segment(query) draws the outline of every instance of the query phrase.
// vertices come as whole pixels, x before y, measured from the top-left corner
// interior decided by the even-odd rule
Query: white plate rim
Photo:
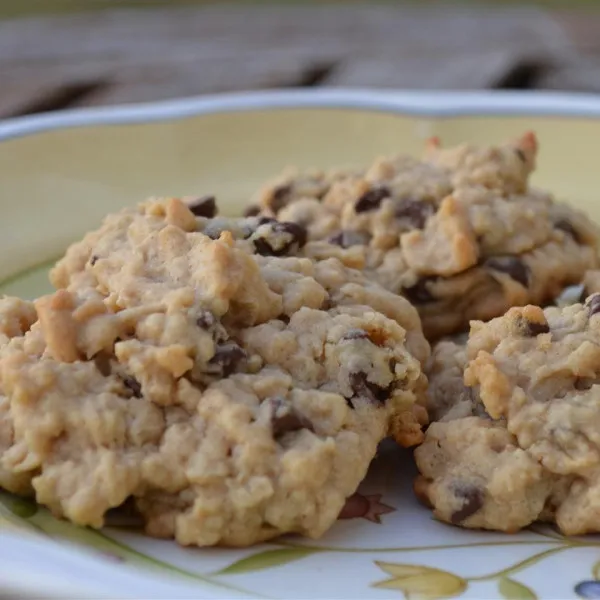
[[[579,118],[600,118],[600,95],[546,92],[454,91],[450,92],[396,91],[373,89],[333,89],[321,88],[314,90],[278,90],[211,95],[158,102],[60,111],[0,121],[0,142],[55,130],[87,126],[151,123],[208,114],[271,109],[316,108],[339,108],[388,112],[426,118],[473,116],[557,116]],[[163,597],[165,593],[177,594],[178,598],[198,598],[204,589],[163,579],[147,572],[140,577],[130,570],[124,571],[111,565],[103,565],[87,552],[49,542],[43,543],[2,532],[0,536],[0,557],[3,567],[0,571],[0,597],[31,600],[35,598],[54,599],[96,598]],[[36,557],[38,561],[61,558],[91,577],[87,582],[65,583],[50,572],[36,574],[32,566]],[[210,598],[224,597],[216,590],[210,590]],[[98,586],[91,591],[90,585]]]
[[[434,92],[413,90],[395,91],[376,89],[321,88],[298,90],[276,90],[209,95],[148,103],[76,109],[39,114],[0,121],[0,142],[15,138],[54,130],[84,126],[150,123],[209,114],[270,109],[301,108],[340,108],[390,112],[425,118],[472,116],[556,116],[587,118],[600,118],[600,95],[581,93],[543,92],[467,91]]]

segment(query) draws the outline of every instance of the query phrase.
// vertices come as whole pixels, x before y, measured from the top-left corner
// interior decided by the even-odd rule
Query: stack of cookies
[[[430,140],[424,160],[402,157],[380,159],[363,171],[300,173],[285,174],[262,190],[250,211],[302,225],[307,231],[306,255],[317,259],[335,255],[347,265],[364,271],[365,275],[390,290],[407,298],[419,311],[426,336],[432,340],[467,328],[471,319],[486,320],[501,315],[512,306],[550,303],[567,285],[579,283],[586,270],[596,265],[596,229],[585,215],[553,200],[551,194],[529,187],[528,179],[535,166],[538,142],[529,132],[516,142],[496,147],[476,147],[465,145],[449,149],[442,149],[437,140]]]
[[[334,255],[389,290],[408,299],[419,311],[425,336],[433,344],[432,357],[422,365],[428,377],[427,410],[431,423],[415,455],[421,475],[414,484],[417,495],[443,521],[466,527],[515,531],[537,520],[554,521],[563,532],[571,535],[600,530],[600,487],[596,489],[596,476],[600,471],[600,318],[600,294],[600,273],[597,252],[598,231],[586,215],[554,200],[551,195],[528,184],[536,163],[537,140],[531,132],[502,146],[442,148],[436,138],[428,143],[423,161],[404,157],[378,160],[366,170],[325,173],[286,173],[259,192],[253,212],[301,224],[307,231],[306,255],[319,259]],[[549,307],[568,285],[583,284],[579,303],[561,308]]]
[[[56,292],[32,302],[11,298],[0,299],[0,485],[11,492],[33,497],[60,516],[82,525],[101,527],[109,510],[125,505],[135,509],[150,535],[176,539],[180,544],[246,546],[290,531],[317,538],[332,525],[366,473],[380,441],[391,435],[401,446],[414,447],[421,475],[414,488],[440,519],[464,526],[514,531],[537,519],[554,519],[565,532],[578,533],[600,529],[594,478],[600,467],[600,394],[596,393],[600,365],[600,295],[564,308],[548,307],[569,285],[582,284],[586,292],[600,291],[596,229],[584,215],[528,185],[538,152],[535,136],[528,134],[504,146],[443,148],[431,139],[421,160],[404,156],[379,159],[369,168],[330,172],[288,172],[262,188],[241,218],[220,218],[214,197],[154,199],[107,217],[101,227],[73,245],[50,273]]]

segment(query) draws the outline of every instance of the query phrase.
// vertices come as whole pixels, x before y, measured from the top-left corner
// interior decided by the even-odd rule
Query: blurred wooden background
[[[278,87],[334,86],[430,89],[546,89],[576,91],[600,91],[600,2],[540,3],[533,5],[511,2],[452,4],[430,0],[418,2],[244,2],[233,4],[172,0],[168,3],[107,0],[0,0],[0,118],[71,107],[147,101],[209,93]]]

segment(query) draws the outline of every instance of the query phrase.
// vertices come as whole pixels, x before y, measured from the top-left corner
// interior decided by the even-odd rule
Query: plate
[[[31,298],[48,291],[47,268],[69,243],[97,225],[104,214],[152,195],[216,194],[222,212],[236,214],[260,183],[289,164],[301,166],[349,166],[367,162],[378,155],[403,151],[419,153],[424,138],[437,134],[448,145],[464,141],[495,142],[534,128],[542,146],[534,181],[600,218],[597,190],[597,141],[600,137],[600,100],[594,97],[553,94],[450,93],[439,94],[320,90],[307,92],[276,92],[209,97],[149,105],[50,114],[0,123],[0,209],[0,292]],[[319,541],[290,536],[247,549],[180,548],[174,542],[151,539],[132,529],[110,527],[98,532],[60,521],[32,502],[0,492],[0,598],[254,598],[437,599],[452,597],[542,599],[575,597],[600,598],[600,536],[566,538],[544,525],[513,535],[466,531],[436,522],[410,492],[414,469],[410,453],[383,443],[369,474],[332,530]]]

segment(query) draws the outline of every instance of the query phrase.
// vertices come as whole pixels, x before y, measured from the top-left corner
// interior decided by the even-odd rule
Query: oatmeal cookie
[[[154,200],[107,217],[102,227],[71,247],[50,274],[58,291],[29,305],[0,304],[0,325],[7,338],[0,349],[0,441],[2,448],[0,483],[15,492],[34,491],[36,500],[75,523],[100,528],[109,509],[134,502],[150,535],[176,539],[180,544],[246,546],[290,531],[317,538],[334,523],[347,498],[357,489],[382,438],[390,432],[404,445],[419,443],[426,412],[419,402],[426,383],[415,354],[425,361],[430,350],[419,329],[419,316],[407,301],[374,284],[333,258],[317,263],[301,255],[304,238],[299,226],[245,219],[227,222],[211,218],[215,211],[207,199]]]
[[[597,231],[586,216],[556,201],[548,194],[530,187],[527,180],[535,166],[537,143],[533,134],[526,134],[514,142],[494,147],[461,146],[443,150],[437,142],[430,144],[423,160],[405,157],[378,160],[367,170],[334,174],[304,175],[285,179],[286,195],[281,192],[281,180],[260,191],[254,210],[265,216],[299,224],[307,229],[306,255],[318,259],[335,256],[395,293],[403,294],[418,307],[427,337],[436,338],[465,329],[471,319],[487,320],[500,315],[513,305],[543,304],[553,300],[567,286],[579,282],[586,270],[597,266]]]
[[[416,483],[417,492],[431,505],[439,519],[465,526],[514,531],[536,520],[554,521],[564,534],[577,535],[600,530],[600,485],[600,385],[600,295],[589,296],[585,304],[542,309],[534,306],[512,309],[504,316],[487,323],[473,323],[469,340],[464,381],[480,398],[489,417],[469,417],[430,425],[425,442],[415,453],[422,476]]]

